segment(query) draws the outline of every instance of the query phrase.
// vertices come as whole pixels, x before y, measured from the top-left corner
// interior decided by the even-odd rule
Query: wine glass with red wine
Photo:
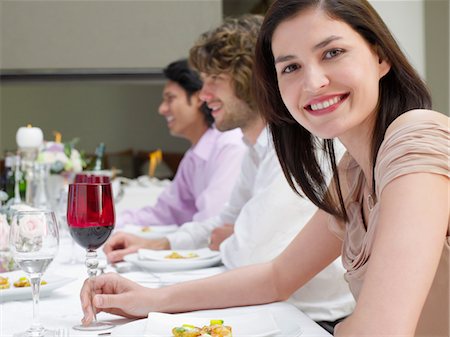
[[[87,173],[78,173],[75,177],[74,183],[110,183],[111,181],[110,177],[108,176],[102,175],[98,175]]]
[[[89,278],[92,283],[92,289],[94,289],[95,276],[97,275],[98,260],[96,251],[109,237],[114,228],[115,220],[114,206],[111,183],[78,183],[69,185],[67,216],[67,221],[71,235],[76,242],[87,250],[86,262]],[[73,329],[92,331],[108,329],[112,327],[111,323],[99,322],[95,318],[93,323],[88,326],[78,325]]]

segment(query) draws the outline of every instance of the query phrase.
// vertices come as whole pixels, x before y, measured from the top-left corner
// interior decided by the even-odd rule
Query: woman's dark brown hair
[[[275,2],[269,10],[262,25],[255,52],[254,79],[254,92],[259,109],[269,125],[274,142],[275,148],[285,175],[291,187],[300,194],[296,187],[297,183],[309,199],[320,208],[342,219],[348,220],[340,187],[332,140],[321,141],[295,121],[284,104],[279,91],[271,45],[273,33],[280,23],[297,15],[306,9],[319,8],[332,18],[347,23],[371,45],[381,58],[391,65],[390,71],[379,82],[380,92],[376,119],[372,137],[371,163],[374,168],[379,148],[383,140],[387,128],[397,117],[411,109],[420,108],[431,108],[431,98],[425,85],[404,55],[383,21],[369,3],[364,0],[280,0]],[[322,146],[325,150],[334,174],[334,184],[336,191],[329,192],[324,175],[320,168],[316,149]]]

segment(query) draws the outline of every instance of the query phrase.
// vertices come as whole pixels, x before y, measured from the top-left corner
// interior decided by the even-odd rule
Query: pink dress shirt
[[[221,132],[214,128],[209,128],[196,145],[188,150],[181,161],[174,179],[170,186],[161,194],[154,206],[149,206],[136,210],[126,210],[119,215],[117,221],[118,227],[128,224],[134,224],[143,226],[156,225],[169,225],[176,224],[180,226],[186,222],[205,220],[218,214],[228,200],[236,179],[240,171],[241,161],[246,148],[242,140],[242,134],[240,129],[225,132]]]

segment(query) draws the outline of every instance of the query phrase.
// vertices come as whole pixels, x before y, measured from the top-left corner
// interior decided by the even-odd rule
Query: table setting
[[[54,331],[54,336],[160,336],[150,322],[161,316],[152,317],[151,313],[147,319],[132,320],[102,312],[97,315],[98,322],[107,322],[114,326],[106,330],[90,331],[82,331],[73,329],[80,322],[82,315],[79,298],[79,292],[84,281],[87,277],[86,266],[81,262],[74,264],[66,264],[70,243],[68,238],[63,238],[60,243],[60,251],[48,268],[42,278],[47,284],[41,286],[42,299],[40,301],[40,320],[47,329]],[[241,326],[242,322],[236,322],[236,318],[247,317],[247,322],[254,322],[253,317],[244,315],[261,315],[266,318],[269,314],[273,318],[258,321],[256,327],[274,318],[275,328],[272,334],[262,334],[261,337],[266,336],[283,337],[281,336],[300,337],[304,336],[325,337],[331,336],[319,326],[291,304],[281,302],[258,306],[253,306],[215,310],[206,310],[180,314],[173,314],[169,317],[181,318],[182,324],[197,324],[197,318],[204,319],[199,323],[206,322],[210,319],[220,319],[233,327],[234,336],[250,336],[254,337],[259,330],[247,333],[253,324]],[[180,271],[153,272],[133,266],[120,274],[125,277],[147,287],[156,288],[215,275],[223,272],[227,269],[222,266]],[[15,337],[31,320],[31,289],[27,287],[19,297],[5,297],[0,303],[3,319],[0,332],[2,336]],[[171,337],[172,321],[163,320],[159,327],[166,328],[164,336]],[[108,264],[104,272],[117,272],[115,266]],[[106,261],[103,252],[99,250],[98,255],[99,261]],[[22,271],[15,271],[16,275],[12,280],[21,275]]]
[[[41,299],[39,303],[39,318],[46,330],[53,333],[48,336],[62,337],[71,336],[161,336],[172,337],[173,319],[182,324],[206,324],[211,319],[219,319],[232,326],[234,336],[269,336],[280,337],[284,336],[297,337],[305,336],[324,337],[331,336],[324,330],[295,307],[287,303],[276,303],[260,306],[253,306],[215,310],[206,310],[187,313],[170,315],[171,319],[160,320],[161,316],[154,314],[145,319],[133,320],[101,312],[97,316],[98,322],[111,324],[110,328],[93,331],[84,331],[73,329],[79,324],[82,317],[79,295],[83,282],[88,276],[82,259],[75,263],[68,263],[67,259],[70,254],[71,239],[65,235],[60,241],[59,250],[41,278],[47,283],[41,286]],[[99,261],[105,264],[104,272],[120,272],[123,276],[148,287],[156,288],[215,275],[227,270],[221,265],[204,268],[179,270],[165,269],[163,271],[143,268],[134,264],[122,270],[111,264],[106,264],[106,259],[100,247],[97,251]],[[2,319],[0,335],[7,337],[17,337],[32,321],[32,311],[31,288],[20,289],[20,294],[4,295],[0,290]],[[144,256],[156,258],[146,262],[164,263],[164,254],[174,252],[172,251],[154,254],[144,251]],[[24,274],[19,270],[10,275],[11,282],[19,278]],[[259,330],[269,321],[274,323],[267,332]],[[206,253],[199,253],[199,261],[209,260]],[[158,323],[157,327],[164,330],[164,335],[152,325],[156,318]],[[181,255],[192,253],[194,251],[175,251]],[[264,318],[255,322],[255,318]],[[247,319],[237,320],[243,317]]]
[[[295,307],[284,302],[255,306],[200,311],[178,314],[149,313],[148,318],[133,320],[101,312],[90,326],[81,326],[82,311],[79,296],[81,288],[86,279],[93,283],[99,273],[114,272],[147,287],[156,288],[212,276],[226,271],[219,252],[207,249],[158,251],[142,249],[125,257],[123,262],[109,264],[101,248],[115,229],[115,216],[123,210],[155,204],[158,196],[171,182],[150,177],[141,177],[134,180],[112,176],[101,172],[77,172],[64,186],[47,198],[35,199],[36,194],[26,194],[24,200],[18,193],[6,207],[0,207],[1,253],[8,258],[0,271],[0,308],[1,316],[0,335],[6,337],[128,336],[172,337],[177,326],[183,331],[189,326],[223,325],[231,327],[234,337],[303,336],[326,337],[330,335]],[[27,170],[25,174],[30,187],[40,179],[33,163],[38,161],[37,149],[42,143],[42,131],[29,127],[18,131],[18,143],[21,147]],[[162,237],[176,230],[177,226],[151,226],[144,228],[130,224],[119,229],[148,238]],[[44,180],[47,171],[42,171]]]
[[[221,259],[219,251],[212,251],[207,248],[192,250],[162,250],[158,251],[146,249],[139,249],[137,253],[129,254],[124,257],[125,261],[137,266],[144,270],[152,272],[164,272],[189,270],[213,267],[221,263]]]

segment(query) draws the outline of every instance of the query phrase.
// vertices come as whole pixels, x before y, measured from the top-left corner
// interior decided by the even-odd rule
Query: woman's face
[[[273,32],[272,47],[280,92],[284,103],[295,120],[312,133],[323,138],[343,137],[354,130],[358,132],[365,132],[372,127],[379,94],[379,80],[389,71],[390,66],[378,56],[362,37],[347,24],[329,17],[321,9],[309,9],[283,22]]]

